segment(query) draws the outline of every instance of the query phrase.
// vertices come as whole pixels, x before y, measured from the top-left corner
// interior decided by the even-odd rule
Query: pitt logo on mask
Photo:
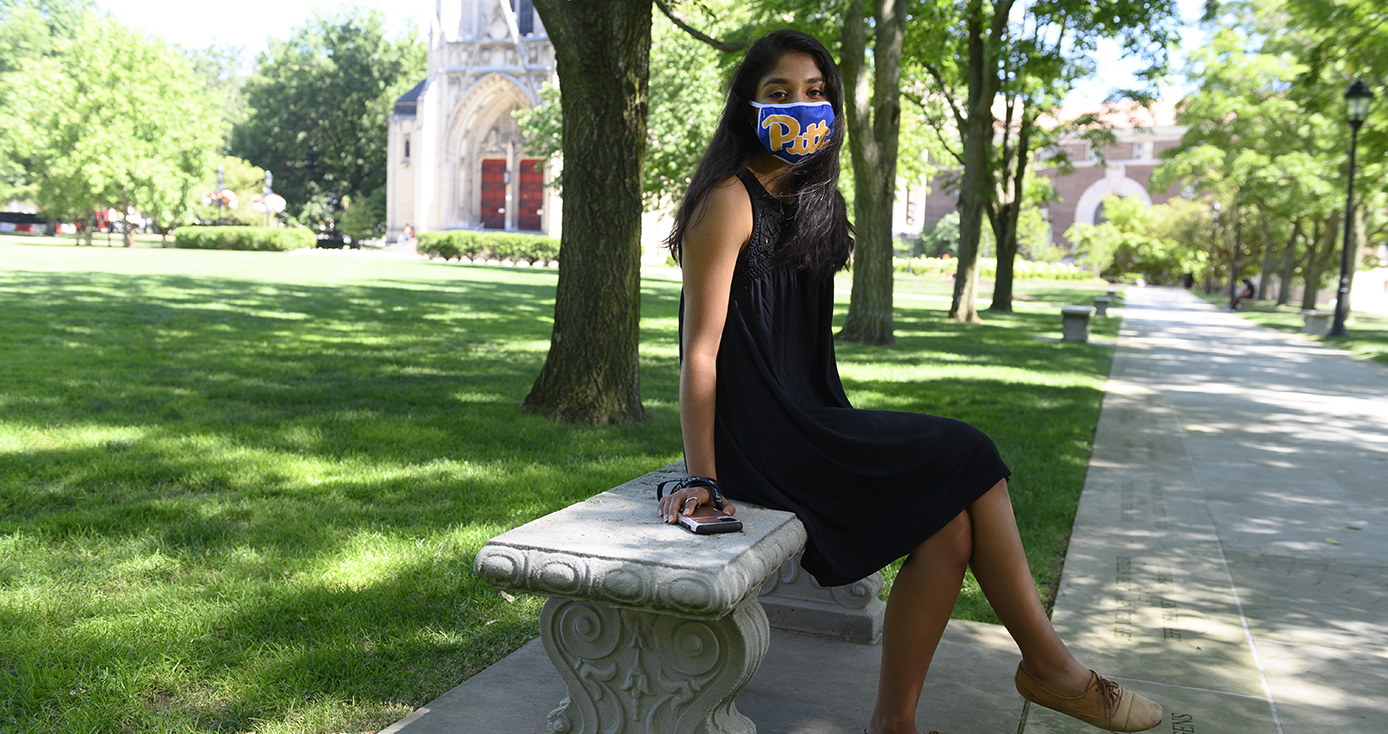
[[[759,139],[776,158],[793,164],[816,151],[830,138],[835,115],[831,104],[827,101],[776,105],[772,104],[751,103],[758,111],[756,128]]]

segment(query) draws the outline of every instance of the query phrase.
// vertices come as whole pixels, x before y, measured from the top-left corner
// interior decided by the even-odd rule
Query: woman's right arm
[[[688,227],[682,245],[681,258],[684,298],[683,351],[679,387],[680,418],[687,472],[691,475],[718,478],[714,450],[714,422],[718,351],[726,318],[733,273],[737,257],[750,238],[752,227],[752,210],[749,195],[739,179],[732,177],[715,186],[708,195],[708,205],[701,218]]]

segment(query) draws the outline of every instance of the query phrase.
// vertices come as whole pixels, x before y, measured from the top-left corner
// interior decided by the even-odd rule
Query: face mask
[[[830,101],[783,104],[773,104],[749,103],[758,110],[756,122],[757,135],[773,156],[788,163],[794,164],[817,150],[830,139],[835,116]]]

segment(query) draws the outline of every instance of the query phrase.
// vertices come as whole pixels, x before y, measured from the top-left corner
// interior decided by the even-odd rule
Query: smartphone
[[[692,532],[699,534],[711,534],[742,531],[743,523],[735,517],[724,513],[709,505],[701,505],[689,516],[681,514],[677,516],[678,522]]]

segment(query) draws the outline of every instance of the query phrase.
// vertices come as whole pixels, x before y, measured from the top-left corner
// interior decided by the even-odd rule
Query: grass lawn
[[[1346,336],[1330,338],[1322,334],[1306,336],[1388,366],[1388,318],[1379,315],[1354,312],[1346,322]],[[1289,333],[1303,333],[1304,322],[1299,305],[1276,306],[1272,301],[1246,301],[1240,304],[1239,315],[1257,324]],[[1228,294],[1208,294],[1198,291],[1191,291],[1214,305],[1224,308],[1229,302]],[[1318,309],[1333,315],[1336,306],[1332,303],[1318,305]]]
[[[548,349],[555,271],[456,265],[317,253],[292,254],[43,246],[0,236],[0,496],[0,730],[20,732],[318,732],[375,730],[401,717],[537,635],[538,597],[507,598],[472,578],[472,554],[491,536],[679,458],[675,337],[678,282],[658,275],[643,282],[642,393],[652,420],[635,426],[566,426],[517,410]],[[1039,587],[1052,594],[1081,486],[1112,349],[1098,345],[1058,344],[1060,304],[1086,302],[1105,285],[1021,282],[1017,313],[985,316],[984,326],[947,323],[948,281],[899,280],[895,349],[839,346],[844,385],[857,406],[934,412],[970,421],[993,436],[1014,471],[1013,496]],[[956,611],[961,618],[992,619],[972,581]],[[1097,322],[1095,336],[1113,340],[1118,320]]]

